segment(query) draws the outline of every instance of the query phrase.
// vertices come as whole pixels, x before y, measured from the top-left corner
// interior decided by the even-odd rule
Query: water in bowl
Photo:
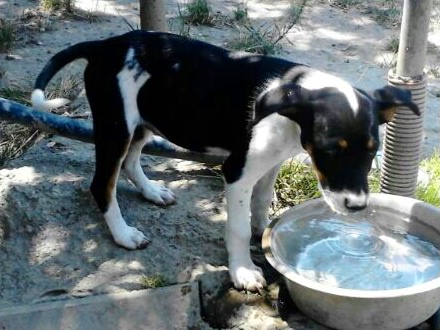
[[[372,290],[386,290],[410,287],[431,280],[440,276],[440,251],[432,244],[420,238],[402,231],[379,225],[371,216],[359,219],[329,213],[316,216],[311,220],[307,218],[281,223],[282,228],[277,228],[276,247],[274,252],[279,255],[280,259],[299,275],[313,281],[345,289]]]

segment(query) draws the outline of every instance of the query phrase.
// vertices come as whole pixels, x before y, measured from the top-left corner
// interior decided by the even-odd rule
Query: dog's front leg
[[[270,207],[273,199],[274,193],[274,187],[275,183],[281,164],[278,164],[266,173],[257,183],[253,189],[251,204],[251,210],[252,216],[251,220],[252,230],[252,234],[257,237],[261,237],[264,231],[270,222],[268,216]]]
[[[243,289],[251,291],[260,291],[266,284],[260,268],[254,265],[251,259],[250,252],[251,227],[250,216],[250,206],[253,187],[253,183],[245,182],[245,180],[239,180],[233,183],[226,184],[226,198],[228,218],[227,222],[226,231],[227,247],[229,258],[229,272],[234,285],[238,289]]]

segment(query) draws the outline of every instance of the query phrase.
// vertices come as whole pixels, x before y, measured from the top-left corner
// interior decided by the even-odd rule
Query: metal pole
[[[412,78],[422,76],[425,64],[427,45],[427,40],[430,17],[432,4],[432,0],[404,0],[403,12],[399,43],[396,71],[396,75],[400,77],[410,77]]]
[[[387,124],[385,132],[383,166],[380,186],[382,192],[406,196],[413,196],[416,190],[419,164],[423,134],[423,118],[425,110],[426,94],[426,78],[424,72],[427,44],[428,30],[432,0],[405,0],[404,4],[397,65],[396,69],[389,72],[388,80],[389,84],[411,90],[413,100],[419,107],[422,116],[416,116],[408,108],[398,108],[393,120]]]

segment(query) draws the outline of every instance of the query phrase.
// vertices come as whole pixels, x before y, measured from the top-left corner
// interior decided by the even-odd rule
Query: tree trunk
[[[163,31],[167,31],[168,29],[166,18],[165,5],[165,0],[139,0],[140,6],[140,15],[141,29],[146,30]]]

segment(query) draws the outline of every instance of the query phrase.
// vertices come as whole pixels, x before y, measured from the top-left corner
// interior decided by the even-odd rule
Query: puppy
[[[236,288],[255,291],[266,285],[261,270],[252,263],[249,247],[251,234],[261,235],[268,223],[268,209],[271,203],[274,182],[281,163],[304,149],[310,154],[323,196],[328,204],[339,213],[364,209],[368,202],[367,176],[379,144],[378,126],[391,120],[397,106],[406,106],[419,115],[418,107],[413,103],[409,92],[389,86],[370,92],[355,88],[338,78],[310,67],[278,58],[230,51],[202,42],[167,33],[133,31],[126,34],[104,40],[79,43],[60,52],[51,58],[37,78],[32,96],[32,104],[37,109],[47,110],[67,103],[64,99],[46,100],[44,90],[51,78],[69,62],[82,58],[88,61],[84,74],[86,92],[93,116],[94,138],[96,149],[96,168],[91,187],[91,191],[116,243],[128,249],[143,249],[147,243],[146,237],[134,227],[128,226],[121,215],[116,196],[116,185],[121,167],[125,169],[130,179],[148,201],[158,205],[167,205],[175,203],[175,196],[171,191],[150,181],[143,172],[139,161],[142,148],[153,134],[159,135],[180,146],[195,151],[228,155],[222,167],[225,184],[227,211],[226,237],[230,276]]]

